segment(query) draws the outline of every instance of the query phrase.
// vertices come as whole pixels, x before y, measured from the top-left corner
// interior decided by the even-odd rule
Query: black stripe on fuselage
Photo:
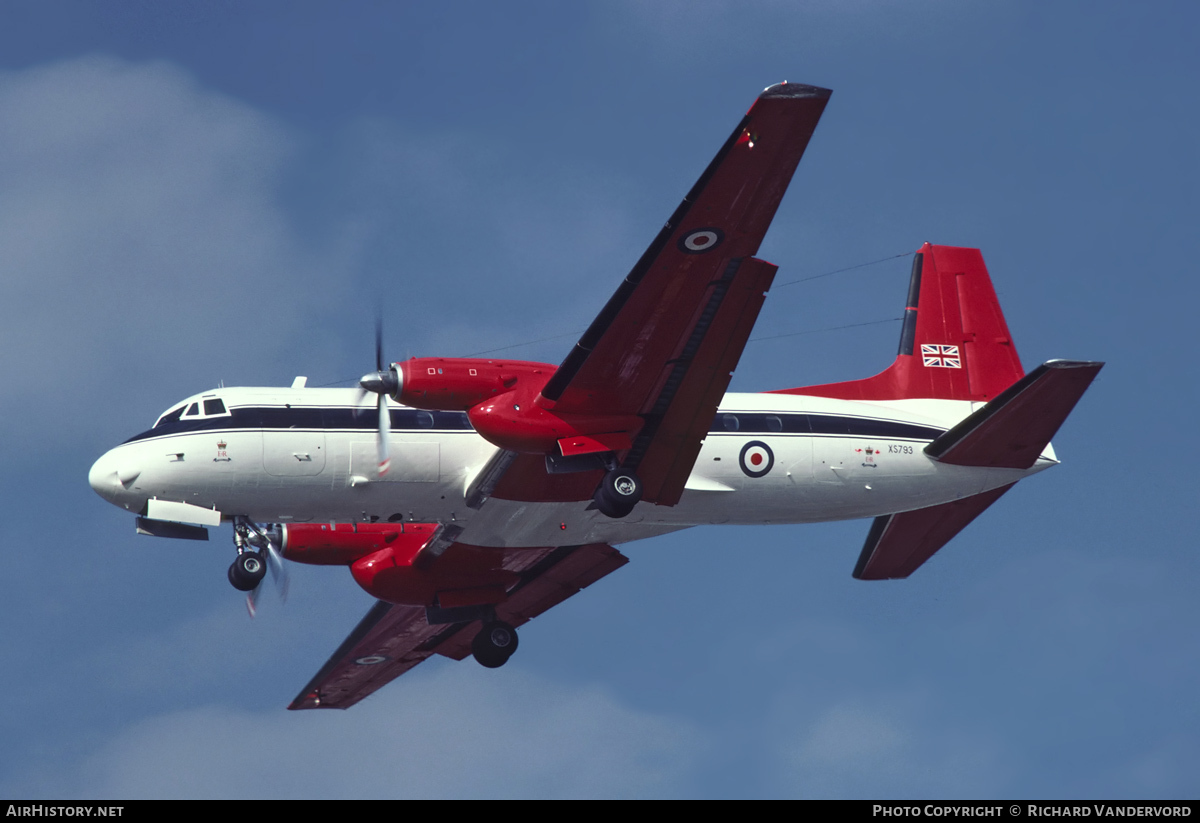
[[[163,436],[207,431],[245,429],[276,430],[356,430],[374,432],[378,429],[378,411],[374,408],[358,410],[351,408],[295,407],[243,407],[232,409],[231,415],[170,421],[130,438],[126,443]],[[466,413],[453,411],[426,411],[414,409],[390,409],[390,427],[393,431],[438,432],[451,431],[474,431]]]
[[[709,430],[713,434],[785,434],[847,435],[864,437],[931,440],[942,434],[944,429],[895,421],[834,415],[764,412],[766,413],[719,412]]]
[[[243,429],[268,430],[312,430],[376,432],[378,425],[377,409],[302,407],[243,407],[232,409],[231,415],[170,421],[127,439],[128,443],[160,437],[211,431],[225,431]],[[944,429],[895,421],[824,414],[765,412],[718,412],[708,432],[715,434],[808,434],[932,440],[941,435]],[[412,409],[389,409],[392,432],[473,432],[467,413],[451,411],[427,411]]]

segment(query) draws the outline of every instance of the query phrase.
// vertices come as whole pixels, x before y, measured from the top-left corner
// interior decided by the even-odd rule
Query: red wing
[[[348,708],[435,653],[459,660],[470,654],[470,642],[479,629],[479,621],[429,626],[424,607],[395,605],[378,601],[293,702],[288,709]],[[620,552],[604,543],[552,548],[494,550],[501,555],[500,566],[521,574],[521,581],[511,590],[507,600],[496,607],[497,618],[518,627],[628,562]]]
[[[757,100],[673,215],[542,391],[542,396],[557,412],[614,415],[641,415],[647,422],[621,464],[640,473],[645,486],[644,500],[670,505],[677,502],[700,445],[730,379],[774,275],[775,267],[754,257],[830,96],[829,90],[797,84],[781,84],[768,88]]]

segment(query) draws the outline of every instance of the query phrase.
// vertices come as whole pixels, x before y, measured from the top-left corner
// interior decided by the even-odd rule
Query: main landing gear
[[[643,492],[643,484],[634,472],[617,467],[610,470],[605,476],[595,493],[593,498],[596,508],[608,517],[618,519],[627,516],[641,499]]]
[[[472,653],[478,663],[488,668],[498,668],[504,665],[518,648],[518,635],[513,627],[501,621],[484,622],[481,629],[472,642]]]
[[[431,626],[458,624],[479,621],[482,626],[471,642],[471,651],[477,662],[487,668],[498,668],[504,665],[517,650],[519,642],[517,632],[512,625],[497,619],[494,605],[489,605],[444,608],[433,606],[426,608],[426,621]]]

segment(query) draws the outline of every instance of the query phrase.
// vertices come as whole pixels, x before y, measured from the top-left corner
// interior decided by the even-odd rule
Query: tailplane
[[[1033,466],[1104,364],[1099,362],[1054,360],[1041,365],[928,445],[924,452],[941,463],[976,467],[1028,469]]]
[[[881,401],[915,398],[928,398],[988,402],[1025,375],[981,254],[975,249],[926,244],[917,252],[914,260],[898,355],[892,366],[880,374],[864,379],[785,390],[780,393],[801,394],[850,400]]]
[[[1103,363],[1059,360],[1044,363],[928,445],[923,451],[939,463],[986,468],[1030,469],[1041,458],[1048,443],[1100,370]],[[854,578],[869,580],[906,578],[1015,484],[1010,484],[943,504],[876,517],[854,571]]]

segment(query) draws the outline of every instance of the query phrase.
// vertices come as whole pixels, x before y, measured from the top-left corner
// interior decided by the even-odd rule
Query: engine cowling
[[[494,360],[470,358],[413,358],[394,365],[399,385],[393,397],[399,402],[410,407],[430,410],[465,411],[493,397],[510,392],[520,385],[522,389],[532,388],[534,394],[538,393],[556,369],[553,365],[528,361]]]
[[[350,565],[360,558],[394,546],[414,554],[430,540],[436,528],[434,524],[402,523],[321,523],[317,524],[285,524],[281,526],[281,551],[284,557],[295,562],[316,565]]]
[[[393,545],[356,560],[350,568],[355,581],[372,596],[388,602],[405,605],[454,607],[502,603],[506,599],[508,590],[519,582],[521,575],[501,568],[474,565],[455,556],[439,558],[424,568],[415,562],[419,550],[411,551],[405,546]]]
[[[421,551],[435,535],[438,525],[419,523],[359,523],[355,524],[287,524],[282,527],[282,553],[288,560],[317,565],[347,565],[357,583],[372,596],[387,602],[407,605],[452,607],[497,604],[505,600],[508,591],[520,581],[520,574],[501,568],[502,555],[500,551],[454,544],[440,557],[425,563],[418,562]]]
[[[578,437],[587,437],[597,448],[584,448],[583,451],[594,451],[599,448],[616,451],[631,448],[633,438],[645,423],[638,415],[590,415],[559,413],[541,406],[535,393],[520,388],[485,401],[470,409],[468,415],[472,425],[481,436],[499,447],[522,453],[567,454],[563,441]]]

